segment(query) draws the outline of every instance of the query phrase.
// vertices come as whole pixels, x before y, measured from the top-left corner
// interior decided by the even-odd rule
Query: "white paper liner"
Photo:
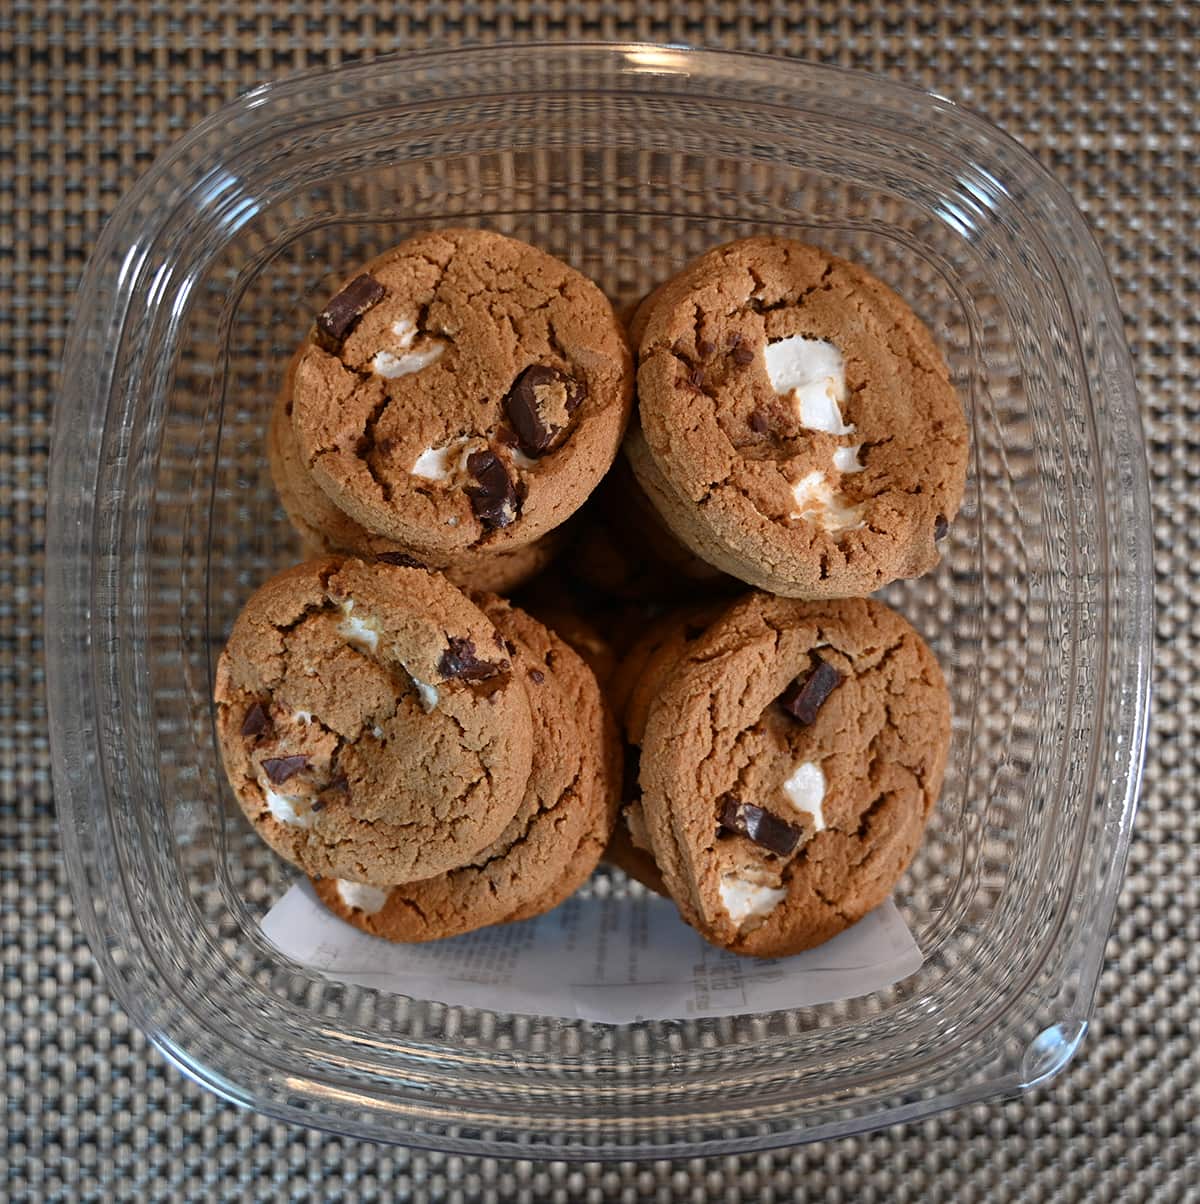
[[[891,900],[821,947],[788,958],[767,960],[740,957],[709,945],[680,919],[673,904],[657,896],[634,898],[572,898],[547,915],[435,942],[402,946],[362,933],[325,910],[306,881],[293,886],[263,919],[262,931],[283,954],[330,979],[442,1003],[530,1015],[611,1023],[721,1016],[812,1006],[867,994],[915,973],[924,960],[907,926]]]

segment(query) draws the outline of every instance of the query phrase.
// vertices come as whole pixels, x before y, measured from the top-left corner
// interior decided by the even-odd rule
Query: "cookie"
[[[582,518],[580,532],[570,547],[569,570],[580,580],[610,596],[627,601],[661,601],[690,596],[698,592],[728,592],[742,589],[742,583],[695,555],[673,535],[643,491],[624,456],[616,462],[594,496]]]
[[[626,742],[636,748],[640,748],[649,711],[663,684],[692,643],[701,637],[730,603],[713,600],[678,608],[662,615],[648,626],[622,659],[613,675],[609,691],[609,700]]]
[[[666,898],[671,897],[652,853],[635,843],[622,814],[615,826],[611,837],[602,857],[607,864],[614,866],[652,892]]]
[[[663,282],[646,294],[628,311],[623,316],[630,343],[635,350],[639,347],[652,311],[665,290],[672,280]]]
[[[616,656],[610,642],[584,614],[572,596],[566,590],[550,590],[544,592],[532,591],[529,596],[522,595],[519,599],[521,606],[574,650],[592,672],[602,691],[606,691],[609,682],[616,668]]]
[[[633,367],[623,328],[601,291],[578,271],[534,247],[491,232],[459,229],[433,232],[408,240],[369,263],[339,290],[318,317],[295,374],[292,422],[303,467],[339,509],[363,527],[420,553],[444,554],[516,548],[536,541],[574,513],[609,468],[616,454],[631,409]]]
[[[479,604],[510,645],[514,672],[527,682],[534,731],[532,769],[522,806],[499,838],[464,864],[436,877],[386,890],[363,891],[355,884],[326,879],[313,883],[318,895],[331,910],[360,929],[399,942],[421,941],[454,935],[491,924],[532,916],[554,907],[582,884],[595,868],[612,828],[618,795],[620,771],[616,731],[592,672],[564,641],[526,613],[497,598],[483,598]]]
[[[641,815],[658,867],[683,917],[709,940],[735,952],[770,957],[794,953],[828,940],[883,902],[909,864],[940,790],[949,745],[949,697],[939,668],[930,650],[902,617],[876,600],[801,602],[754,592],[736,604],[687,647],[659,689],[646,717],[640,761]]]
[[[904,302],[865,270],[809,245],[765,236],[735,242],[708,252],[648,298],[632,323],[640,332],[638,381],[640,427],[631,431],[626,447],[631,466],[667,525],[698,556],[735,577],[775,593],[804,598],[864,596],[895,579],[923,574],[939,562],[938,540],[945,535],[963,499],[968,452],[967,429],[960,401],[930,334]]]
[[[245,603],[218,663],[216,678],[217,729],[225,768],[242,810],[269,846],[308,873],[379,886],[426,878],[464,863],[501,835],[524,800],[532,762],[533,725],[525,677],[514,668],[503,638],[483,612],[442,576],[419,569],[327,557],[298,566],[269,580]]]
[[[644,823],[638,782],[640,751],[647,715],[663,684],[690,644],[703,635],[725,606],[719,602],[703,602],[669,612],[651,623],[627,652],[614,672],[607,692],[625,742],[626,755],[622,807],[604,858],[658,894],[667,894]]]
[[[281,504],[309,556],[348,554],[370,559],[379,557],[397,564],[415,562],[442,572],[460,587],[507,593],[528,581],[548,565],[562,545],[562,527],[525,546],[509,549],[472,548],[455,554],[424,554],[369,531],[340,510],[317,484],[302,463],[291,419],[294,370],[304,349],[300,348],[292,358],[272,411],[268,434],[268,462]]]

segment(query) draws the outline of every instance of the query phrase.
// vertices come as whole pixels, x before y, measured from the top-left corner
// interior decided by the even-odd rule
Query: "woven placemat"
[[[561,1199],[780,1201],[800,1198],[891,1201],[1200,1200],[1200,803],[1200,682],[1194,670],[1200,614],[1191,592],[1200,555],[1200,106],[1196,101],[1197,43],[1187,5],[1111,3],[1090,13],[1075,4],[1003,4],[947,16],[941,4],[861,5],[848,17],[793,3],[530,0],[403,5],[366,0],[339,9],[323,0],[197,4],[7,0],[0,4],[0,704],[0,871],[7,1139],[0,1148],[0,1194],[12,1199]],[[1092,1031],[1074,1067],[1054,1085],[1019,1101],[985,1106],[856,1139],[743,1158],[617,1166],[505,1163],[416,1153],[295,1130],[234,1109],[182,1078],[132,1028],[105,991],[75,922],[57,850],[41,673],[41,564],[52,391],[73,289],[105,216],[154,155],[206,113],[257,83],[297,70],[417,46],[562,37],[661,40],[769,51],[867,68],[930,88],[992,117],[1062,177],[1094,225],[1118,285],[1137,368],[1150,451],[1158,551],[1158,650],[1154,735],[1138,827]]]

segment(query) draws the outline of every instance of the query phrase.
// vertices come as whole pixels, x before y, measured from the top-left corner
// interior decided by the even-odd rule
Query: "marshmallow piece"
[[[430,339],[420,348],[413,347],[417,332],[415,324],[407,318],[401,318],[392,324],[391,330],[396,339],[396,349],[382,349],[373,357],[372,370],[378,375],[390,379],[418,372],[441,357],[446,345],[440,340]]]
[[[431,480],[440,481],[448,479],[450,475],[453,453],[456,449],[454,443],[440,447],[431,447],[424,450],[417,458],[410,470],[411,474]]]
[[[377,650],[379,636],[378,631],[371,625],[370,621],[353,614],[354,604],[353,599],[347,599],[340,605],[344,617],[338,627],[339,634],[351,645],[362,651],[373,653]]]
[[[386,350],[378,351],[372,361],[372,369],[375,374],[388,379],[393,379],[406,375],[417,373],[438,360],[445,350],[445,345],[439,341],[431,341],[427,346],[399,355]]]
[[[862,528],[865,524],[862,505],[848,505],[830,486],[823,473],[814,469],[793,486],[793,496],[797,508],[789,517],[805,519],[816,523],[829,533],[836,534]]]
[[[718,888],[722,903],[733,922],[740,926],[749,918],[767,916],[787,895],[786,889],[767,886],[742,877],[735,872],[727,872],[722,877]]]
[[[783,792],[795,810],[812,818],[816,832],[826,828],[822,806],[827,787],[826,779],[821,766],[813,762],[804,762],[798,766],[783,785]]]
[[[359,910],[368,915],[375,914],[383,908],[388,897],[388,891],[369,885],[339,879],[336,883],[338,893],[343,903],[348,907]]]
[[[267,784],[260,781],[266,803],[273,817],[280,823],[301,828],[309,828],[312,824],[312,816],[310,811],[298,812],[295,808],[296,798],[278,793]]]
[[[833,464],[835,469],[842,474],[849,474],[863,471],[865,467],[858,458],[862,444],[852,446],[836,448],[833,453]]]
[[[838,435],[852,434],[856,427],[843,423],[839,406],[846,399],[844,358],[838,348],[828,341],[796,335],[767,344],[764,349],[766,368],[772,387],[777,395],[790,395],[801,421],[806,428]]]
[[[438,690],[433,686],[417,678],[410,673],[410,678],[417,692],[418,697],[423,710],[428,713],[435,709],[439,700]]]
[[[444,483],[465,472],[467,459],[471,452],[473,444],[479,442],[468,436],[462,436],[442,446],[426,448],[417,458],[410,470],[411,474],[425,479]]]
[[[392,324],[391,331],[396,336],[399,349],[406,350],[411,348],[417,333],[415,324],[407,318],[402,317]]]

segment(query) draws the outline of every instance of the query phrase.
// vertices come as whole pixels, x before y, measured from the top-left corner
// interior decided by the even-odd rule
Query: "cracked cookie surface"
[[[481,610],[444,578],[421,569],[328,558],[299,565],[269,580],[245,603],[218,663],[216,678],[217,729],[226,771],[244,813],[270,846],[308,873],[376,885],[423,879],[462,863],[500,835],[524,799],[532,762],[532,719],[525,683],[515,670],[503,638]]]
[[[897,295],[863,269],[811,246],[787,239],[764,237],[737,241],[707,253],[645,299],[631,325],[640,336],[638,382],[640,424],[626,443],[629,462],[668,526],[699,557],[744,581],[779,594],[806,598],[863,596],[898,578],[921,575],[938,563],[937,541],[945,535],[962,502],[968,454],[967,429],[960,401],[929,331]]]
[[[689,641],[664,676],[645,720],[640,761],[641,813],[645,840],[683,917],[711,941],[739,953],[781,957],[829,940],[884,901],[910,862],[941,788],[951,733],[949,699],[939,666],[928,648],[904,618],[875,600],[804,602],[754,592],[725,612],[698,638]]]
[[[302,464],[337,507],[364,528],[418,551],[447,553],[522,546],[553,530],[578,508],[607,470],[616,454],[630,409],[634,374],[625,334],[606,298],[590,279],[533,246],[488,231],[452,229],[412,238],[373,260],[338,292],[320,315],[296,369],[292,421]]]
[[[462,933],[490,924],[532,916],[552,908],[578,888],[594,869],[613,826],[620,776],[616,730],[591,670],[564,641],[528,614],[495,597],[481,597],[476,601],[510,645],[513,672],[526,681],[533,722],[533,758],[527,790],[518,812],[497,839],[464,864],[434,878],[367,894],[329,877],[313,883],[319,897],[333,912],[365,931],[396,941],[423,941]]]
[[[310,556],[336,554],[388,559],[403,564],[406,557],[445,574],[452,582],[465,588],[505,592],[524,584],[548,565],[562,543],[563,529],[557,529],[528,544],[512,548],[470,548],[454,553],[421,552],[368,530],[338,508],[304,466],[292,423],[294,372],[304,347],[292,357],[273,407],[267,438],[268,460],[274,484],[284,510]]]

